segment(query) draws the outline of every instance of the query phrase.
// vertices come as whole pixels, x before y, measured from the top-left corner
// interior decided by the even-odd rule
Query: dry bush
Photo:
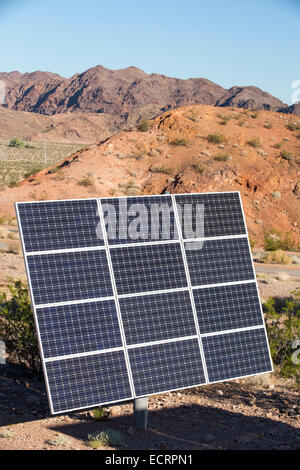
[[[285,265],[293,263],[292,262],[292,258],[284,253],[282,250],[277,250],[266,254],[262,257],[261,256],[261,260],[263,263],[270,264],[281,264]]]

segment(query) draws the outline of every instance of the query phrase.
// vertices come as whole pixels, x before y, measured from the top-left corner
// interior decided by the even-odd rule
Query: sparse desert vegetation
[[[6,139],[0,139],[0,189],[3,189],[8,186],[12,187],[16,186],[19,181],[32,175],[44,168],[44,146],[43,142],[34,142],[34,144],[29,147],[25,145],[10,145],[10,141]],[[85,145],[73,144],[57,143],[47,142],[47,166],[50,166],[58,162],[83,147]],[[11,139],[15,141],[20,139]]]

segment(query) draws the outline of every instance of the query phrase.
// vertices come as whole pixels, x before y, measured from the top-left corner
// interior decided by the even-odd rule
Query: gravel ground
[[[274,296],[281,297],[288,297],[292,291],[300,289],[300,280],[292,280],[282,281],[278,280],[273,277],[267,276],[265,280],[258,277],[258,284],[260,295],[262,302],[263,302],[269,298]]]
[[[149,400],[149,430],[145,432],[137,432],[134,427],[132,403],[109,407],[110,415],[105,422],[95,422],[90,411],[77,412],[50,417],[43,383],[25,376],[17,366],[2,365],[0,369],[0,449],[90,449],[87,440],[89,433],[111,429],[120,431],[123,443],[119,448],[126,449],[300,449],[300,420],[299,393],[290,381],[277,378],[272,374],[196,388],[184,391],[152,396]]]

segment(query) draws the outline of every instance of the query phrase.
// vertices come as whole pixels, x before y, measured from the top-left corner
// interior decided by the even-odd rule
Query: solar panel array
[[[15,203],[16,207],[51,412],[57,413],[133,399],[138,397],[272,371],[272,365],[239,192],[171,195]]]

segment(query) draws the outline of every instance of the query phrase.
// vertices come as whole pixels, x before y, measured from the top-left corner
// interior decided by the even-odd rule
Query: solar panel
[[[16,207],[50,407],[52,414],[128,400],[144,396],[272,371],[270,355],[239,192],[223,193],[166,195],[16,203]]]

